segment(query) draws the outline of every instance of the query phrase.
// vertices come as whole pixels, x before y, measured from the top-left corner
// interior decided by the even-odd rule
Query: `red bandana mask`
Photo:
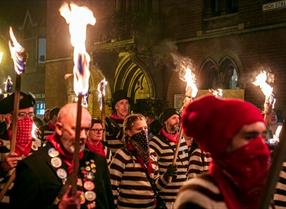
[[[30,153],[31,149],[32,141],[32,129],[33,121],[31,118],[27,117],[25,117],[25,118],[17,120],[17,130],[16,141],[17,139],[15,151],[20,155],[22,155],[26,156]]]
[[[262,189],[266,180],[270,164],[270,152],[262,137],[258,136],[257,138],[253,139],[246,145],[232,152],[226,154],[225,157],[217,161],[213,161],[210,171],[219,184],[223,194],[226,198],[225,199],[227,205],[229,209],[257,209]],[[225,179],[227,178],[231,181],[226,184]],[[238,199],[233,197],[240,197]],[[234,190],[238,193],[235,194]]]

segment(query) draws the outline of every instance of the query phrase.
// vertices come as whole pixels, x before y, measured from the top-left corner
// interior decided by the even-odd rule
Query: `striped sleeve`
[[[191,154],[189,162],[188,177],[188,179],[192,178],[198,175],[203,173],[207,173],[209,168],[209,164],[211,160],[210,154],[208,153],[202,152],[201,149],[197,148]]]
[[[214,208],[227,209],[227,208],[224,202],[224,199],[218,188],[213,181],[213,179],[208,175],[202,175],[202,176],[194,178],[185,183],[183,187],[180,190],[176,199],[175,205],[174,209],[187,209],[189,205],[193,205],[197,206],[194,208],[202,208],[207,209]]]
[[[278,182],[276,186],[276,190],[274,195],[274,199],[275,209],[285,209],[286,207],[286,162],[283,162],[283,166],[279,176],[279,178]]]

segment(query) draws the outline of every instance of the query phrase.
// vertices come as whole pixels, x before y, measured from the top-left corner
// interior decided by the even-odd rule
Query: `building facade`
[[[260,70],[266,70],[272,73],[275,78],[273,85],[277,101],[276,108],[281,110],[285,109],[286,104],[285,89],[286,82],[284,70],[286,66],[285,40],[284,36],[286,29],[286,14],[285,1],[248,0],[196,0],[192,1],[160,0],[112,0],[103,1],[84,0],[75,2],[79,4],[88,6],[93,11],[97,21],[96,26],[88,28],[87,48],[92,56],[89,107],[93,115],[99,114],[97,100],[97,84],[104,76],[108,82],[107,100],[111,99],[111,94],[118,89],[125,89],[134,104],[141,101],[157,105],[158,110],[171,106],[180,107],[180,102],[184,96],[186,83],[179,78],[180,70],[175,59],[186,60],[191,63],[192,69],[196,76],[199,89],[204,90],[215,88],[232,89],[243,93],[242,97],[260,107],[263,107],[264,97],[259,88],[251,83]],[[73,99],[72,76],[66,76],[72,73],[72,50],[69,39],[68,26],[60,15],[58,11],[63,1],[47,1],[47,51],[45,89],[47,106],[60,106]]]

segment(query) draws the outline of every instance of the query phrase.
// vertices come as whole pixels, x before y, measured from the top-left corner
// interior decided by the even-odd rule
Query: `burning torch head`
[[[192,102],[183,110],[182,117],[182,125],[184,133],[188,136],[194,137],[202,149],[210,153],[214,159],[226,152],[226,148],[231,142],[233,138],[243,126],[256,122],[265,122],[259,109],[252,104],[238,99],[220,99],[213,96],[205,96]]]

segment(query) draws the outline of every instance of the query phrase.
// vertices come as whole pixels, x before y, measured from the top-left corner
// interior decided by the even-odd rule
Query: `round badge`
[[[84,184],[84,188],[89,191],[94,189],[95,187],[94,183],[90,181],[86,181]]]
[[[96,196],[95,192],[93,191],[87,191],[86,190],[85,195],[86,200],[91,201],[95,200]]]
[[[55,148],[50,148],[48,151],[48,155],[51,157],[56,157],[60,154],[59,153]]]
[[[89,180],[93,180],[94,178],[94,174],[91,172],[89,172],[85,174],[85,177]]]
[[[62,165],[62,160],[58,157],[55,157],[51,158],[51,163],[53,167],[58,168]]]
[[[91,163],[90,167],[93,168],[95,168],[97,166],[93,163]]]
[[[57,176],[62,179],[65,179],[67,177],[67,173],[63,168],[59,168],[56,172],[57,172]]]

